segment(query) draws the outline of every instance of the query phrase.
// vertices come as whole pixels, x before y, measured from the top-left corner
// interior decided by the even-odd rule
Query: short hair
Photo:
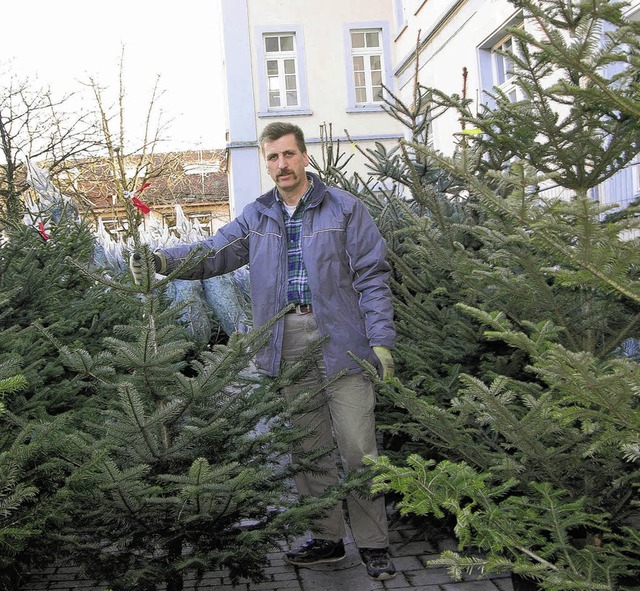
[[[303,153],[307,152],[303,130],[297,125],[287,122],[272,122],[265,127],[259,137],[259,144],[261,149],[264,150],[264,143],[277,140],[286,135],[293,134],[295,137],[298,149]]]

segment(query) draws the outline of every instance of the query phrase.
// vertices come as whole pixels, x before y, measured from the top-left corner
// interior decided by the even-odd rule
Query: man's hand
[[[139,286],[142,282],[143,274],[143,268],[142,255],[135,253],[130,256],[129,263],[130,270],[135,284]],[[167,269],[167,263],[166,258],[161,252],[153,252],[153,271],[165,275],[167,274],[166,267]]]
[[[391,352],[388,348],[380,346],[374,346],[373,349],[374,352],[378,358],[382,367],[382,379],[393,377],[394,373],[394,361]]]
[[[130,256],[129,263],[129,267],[135,284],[139,286],[142,282],[143,276],[142,257],[138,253],[134,253]]]

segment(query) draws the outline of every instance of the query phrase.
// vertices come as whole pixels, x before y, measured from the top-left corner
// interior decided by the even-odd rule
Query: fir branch
[[[580,256],[580,252],[575,252],[559,241],[541,227],[536,230],[535,236],[564,258],[565,258],[579,268],[583,268],[604,284],[636,303],[640,303],[640,295],[626,286],[610,277],[599,268],[590,263]],[[491,188],[472,175],[465,177],[470,186],[473,193],[481,196],[496,210],[520,223],[525,227],[529,226],[530,219],[508,208],[503,200],[496,198]],[[447,168],[453,172],[457,170],[446,157],[433,156],[443,167]],[[419,146],[413,146],[418,150],[423,148]]]

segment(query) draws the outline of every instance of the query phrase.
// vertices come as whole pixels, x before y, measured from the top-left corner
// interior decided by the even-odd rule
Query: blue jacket
[[[389,287],[390,267],[386,259],[386,244],[364,204],[349,192],[326,186],[316,175],[312,175],[314,186],[302,221],[302,255],[307,272],[314,314],[321,335],[330,337],[323,345],[323,355],[328,377],[346,368],[349,374],[361,371],[360,366],[349,356],[348,352],[377,366],[378,362],[372,346],[383,346],[393,350],[395,338],[391,292]],[[283,213],[274,188],[247,206],[237,218],[224,226],[214,235],[198,243],[181,245],[161,250],[167,260],[167,274],[175,269],[196,246],[216,250],[194,268],[189,269],[181,279],[204,279],[230,272],[248,263],[249,267],[254,327],[262,326],[286,306],[287,278],[287,247]],[[277,375],[280,369],[284,320],[280,320],[273,328],[270,343],[256,354],[256,367],[271,377]]]

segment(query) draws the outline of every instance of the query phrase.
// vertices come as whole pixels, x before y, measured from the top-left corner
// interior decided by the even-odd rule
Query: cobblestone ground
[[[436,558],[439,552],[447,548],[446,542],[435,549],[420,533],[408,526],[397,524],[391,527],[390,551],[398,573],[395,578],[381,582],[370,580],[360,561],[357,549],[349,536],[345,541],[347,557],[335,565],[321,565],[311,568],[298,568],[285,563],[280,552],[269,555],[270,564],[266,572],[269,581],[258,584],[242,581],[234,587],[224,571],[215,571],[208,573],[197,583],[193,580],[185,581],[184,591],[371,591],[382,590],[457,591],[513,591],[509,575],[497,576],[487,579],[467,576],[462,582],[454,582],[444,568],[428,566],[428,562]],[[34,572],[17,591],[107,591],[107,586],[98,582],[79,579],[76,570],[70,567],[53,567],[40,572]]]

